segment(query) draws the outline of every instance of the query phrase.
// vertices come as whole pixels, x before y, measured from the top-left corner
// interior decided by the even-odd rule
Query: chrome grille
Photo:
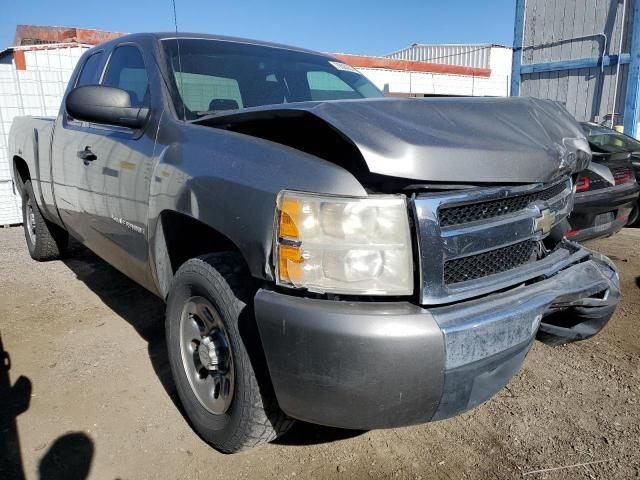
[[[531,203],[538,200],[546,201],[560,194],[565,187],[564,183],[559,183],[548,188],[533,193],[523,194],[495,200],[464,205],[441,208],[439,212],[439,224],[443,227],[457,225],[495,217],[518,211],[527,207]]]
[[[517,267],[536,259],[535,254],[538,241],[528,240],[487,252],[447,261],[444,266],[444,283],[447,285],[471,280],[503,272]]]
[[[452,302],[492,292],[544,274],[572,253],[559,246],[544,255],[540,254],[544,249],[538,247],[549,231],[540,227],[542,218],[554,218],[554,225],[566,218],[573,206],[573,187],[570,179],[566,178],[560,182],[520,186],[480,188],[418,195],[413,201],[417,223],[418,244],[420,249],[421,303],[432,305]]]

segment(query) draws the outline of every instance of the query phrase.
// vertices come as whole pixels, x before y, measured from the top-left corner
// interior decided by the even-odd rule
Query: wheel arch
[[[163,210],[158,217],[151,241],[152,254],[158,292],[163,299],[167,298],[173,277],[182,264],[188,260],[205,254],[228,251],[238,252],[247,264],[247,260],[240,248],[227,236],[212,226],[197,219],[190,215],[173,210]]]
[[[14,155],[12,163],[13,166],[14,178],[18,192],[21,192],[25,182],[28,180],[31,180],[31,175],[28,164],[25,159],[18,155]]]

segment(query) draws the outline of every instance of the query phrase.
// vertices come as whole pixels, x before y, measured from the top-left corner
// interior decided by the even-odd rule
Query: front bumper
[[[627,224],[629,214],[638,200],[640,188],[635,181],[624,184],[597,190],[576,193],[573,211],[568,219],[572,229],[567,236],[572,240],[581,241],[615,234]],[[612,220],[605,223],[597,223],[598,215],[612,213]]]
[[[555,339],[577,340],[595,334],[608,321],[619,298],[619,278],[614,266],[607,258],[594,253],[584,259],[539,282],[452,305],[426,309],[407,302],[344,302],[298,297],[263,289],[255,296],[255,313],[272,381],[280,407],[291,417],[319,424],[354,429],[386,428],[443,419],[463,412],[487,400],[505,385],[520,367],[545,317],[555,317],[563,309],[570,318],[574,309],[588,309],[592,312],[606,311],[595,329],[580,330],[580,322],[554,322],[551,336]]]

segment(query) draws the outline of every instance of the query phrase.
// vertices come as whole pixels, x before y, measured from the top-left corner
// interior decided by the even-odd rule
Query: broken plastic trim
[[[192,122],[204,125],[260,138],[293,148],[329,161],[338,165],[358,177],[369,171],[366,163],[361,153],[354,143],[334,127],[311,112],[304,110],[287,109],[279,110],[226,113],[222,113],[202,118]]]

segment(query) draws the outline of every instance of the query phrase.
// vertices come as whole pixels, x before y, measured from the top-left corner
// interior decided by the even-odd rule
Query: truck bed
[[[31,168],[30,160],[33,159],[33,148],[31,148],[31,152],[26,153],[29,146],[33,147],[34,136],[34,131],[37,131],[38,135],[39,143],[42,142],[43,137],[48,139],[56,117],[30,116],[20,116],[14,118],[9,135],[9,151],[12,152],[22,151],[22,154],[29,158],[24,157]]]
[[[49,151],[55,117],[27,116],[15,117],[10,130],[8,151],[20,157],[26,162],[34,191],[39,199],[45,197],[48,201],[52,201],[50,158]],[[17,174],[14,170],[13,160],[9,159],[13,179],[17,188],[21,189],[21,182],[18,181]]]

